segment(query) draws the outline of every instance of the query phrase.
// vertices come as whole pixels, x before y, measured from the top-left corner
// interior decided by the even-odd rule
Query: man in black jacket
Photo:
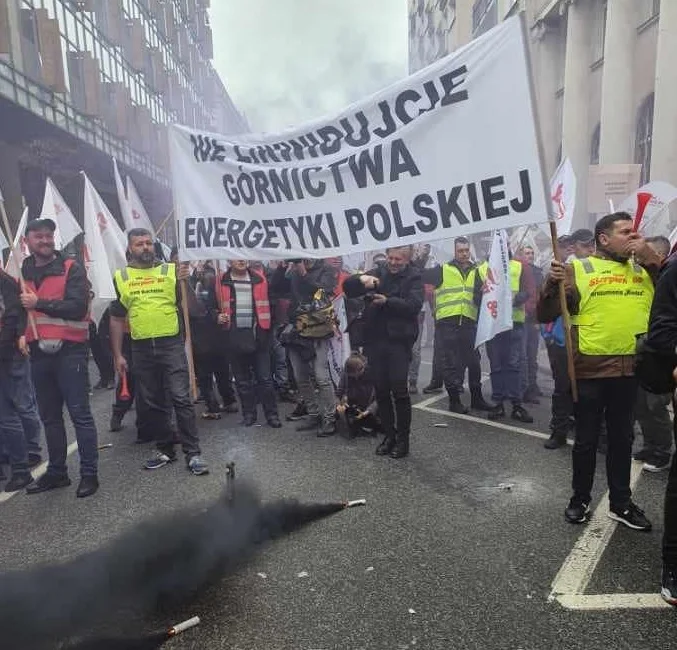
[[[418,335],[418,317],[422,307],[424,295],[420,271],[411,264],[412,250],[411,246],[388,248],[386,265],[347,279],[344,284],[344,290],[348,298],[366,296],[366,307],[364,312],[365,350],[375,387],[378,409],[386,437],[376,450],[377,454],[400,458],[408,455],[412,412],[411,401],[408,389],[408,372],[413,346]]]

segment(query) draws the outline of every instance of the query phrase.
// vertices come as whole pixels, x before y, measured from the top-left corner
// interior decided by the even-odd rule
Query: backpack
[[[295,328],[299,336],[304,338],[319,339],[329,338],[333,336],[338,326],[338,322],[335,313],[333,303],[330,296],[328,296],[324,290],[320,288],[315,293],[311,302],[299,305],[295,322]]]

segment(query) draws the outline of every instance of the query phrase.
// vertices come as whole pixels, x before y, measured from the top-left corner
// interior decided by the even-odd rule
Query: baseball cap
[[[594,242],[594,236],[593,232],[588,229],[579,229],[571,234],[571,241],[575,243],[590,244]]]
[[[38,218],[40,219],[35,219],[29,222],[28,223],[25,229],[25,235],[28,235],[30,232],[40,230],[47,229],[51,231],[51,232],[55,232],[56,228],[56,223],[52,219],[46,218]]]

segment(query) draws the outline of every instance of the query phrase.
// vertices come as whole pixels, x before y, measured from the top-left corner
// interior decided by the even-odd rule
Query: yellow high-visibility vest
[[[572,260],[577,288],[580,295],[579,313],[572,316],[572,323],[578,327],[578,346],[580,353],[588,355],[634,355],[636,348],[636,336],[646,333],[654,291],[652,280],[646,270],[630,260],[624,263],[595,257]]]
[[[476,322],[478,311],[473,299],[476,274],[476,268],[472,268],[465,278],[459,269],[454,264],[444,264],[442,268],[443,282],[435,291],[435,319],[439,320],[454,316],[463,316]]]
[[[513,303],[516,295],[520,289],[520,281],[523,269],[522,263],[516,260],[512,259],[509,264],[510,279]],[[513,306],[513,323],[524,323],[526,320],[526,315],[525,306],[523,305],[519,307]]]
[[[144,269],[129,267],[116,271],[115,281],[120,297],[120,302],[127,309],[131,338],[137,340],[174,336],[179,333],[179,319],[176,301],[176,268],[174,264],[163,264],[150,268]]]

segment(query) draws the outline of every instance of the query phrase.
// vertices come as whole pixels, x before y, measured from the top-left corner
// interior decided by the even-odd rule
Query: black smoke
[[[78,636],[115,616],[121,610],[132,610],[137,614],[149,613],[166,603],[176,603],[195,595],[200,588],[234,570],[252,555],[259,545],[340,510],[343,506],[339,503],[303,505],[291,499],[263,505],[254,489],[240,484],[234,494],[225,495],[212,505],[202,510],[178,512],[167,517],[138,525],[106,546],[62,564],[37,567],[0,575],[0,638],[12,643],[11,648],[27,648],[58,647],[56,642]]]

